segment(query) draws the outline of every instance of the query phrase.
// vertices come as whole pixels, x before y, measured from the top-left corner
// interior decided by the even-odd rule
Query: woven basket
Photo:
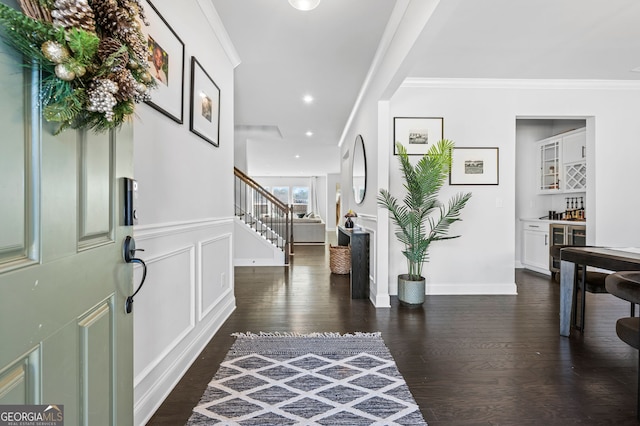
[[[332,273],[339,274],[347,274],[350,272],[351,264],[351,250],[349,246],[338,246],[330,245],[330,269]]]

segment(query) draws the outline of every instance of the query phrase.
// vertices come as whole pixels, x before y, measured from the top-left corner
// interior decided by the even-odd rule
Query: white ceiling
[[[286,0],[211,0],[215,7],[241,59],[235,75],[235,123],[241,138],[249,140],[247,172],[254,176],[309,176],[338,172],[340,164],[338,144],[397,0],[323,0],[314,11],[303,12],[293,9]],[[441,0],[411,54],[414,65],[407,77],[426,78],[476,78],[640,80],[640,73],[630,69],[640,67],[640,0]],[[315,99],[311,105],[303,104],[302,97],[310,93]],[[313,131],[312,138],[305,135],[306,131]]]
[[[417,50],[424,53],[409,76],[414,77],[451,78],[570,79],[640,80],[640,73],[630,70],[640,66],[640,1],[633,0],[442,0],[426,27]]]

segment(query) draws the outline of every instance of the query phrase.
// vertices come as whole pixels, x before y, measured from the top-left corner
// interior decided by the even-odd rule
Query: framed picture
[[[183,124],[183,110],[185,45],[149,0],[146,0],[145,13],[150,25],[139,24],[147,43],[149,72],[156,81],[156,88],[151,91],[151,100],[146,103],[178,123]]]
[[[499,149],[496,147],[482,147],[480,148],[453,148],[452,155],[452,164],[450,174],[450,185],[499,185]]]
[[[406,149],[409,155],[425,155],[432,144],[443,139],[443,117],[394,117],[394,155],[398,155],[395,142],[400,142]]]
[[[220,95],[220,91],[218,87],[194,56],[191,61],[190,123],[190,130],[208,142],[217,147],[219,146]]]

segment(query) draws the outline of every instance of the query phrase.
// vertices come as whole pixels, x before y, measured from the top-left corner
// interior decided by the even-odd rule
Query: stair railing
[[[284,203],[268,192],[257,182],[240,170],[234,167],[235,182],[234,186],[235,196],[235,215],[262,236],[283,251],[285,255],[285,264],[289,264],[289,256],[293,251],[293,244],[292,207]]]

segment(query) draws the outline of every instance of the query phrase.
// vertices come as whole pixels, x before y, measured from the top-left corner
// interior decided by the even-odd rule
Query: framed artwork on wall
[[[396,142],[400,142],[406,149],[408,155],[425,155],[432,144],[439,141],[444,138],[443,125],[443,117],[394,117],[394,144],[394,155],[397,155]]]
[[[191,57],[191,64],[190,123],[190,130],[194,133],[213,145],[219,147],[220,94],[220,90],[213,80],[200,64],[195,57]]]
[[[454,147],[452,153],[452,162],[449,181],[450,185],[499,185],[499,149],[495,147],[461,148]]]
[[[156,88],[151,91],[152,100],[145,102],[150,106],[178,123],[183,124],[183,109],[185,45],[182,41],[160,14],[151,2],[147,0],[144,10],[150,25],[148,27],[141,22],[140,27],[147,43],[149,71],[156,83]]]

